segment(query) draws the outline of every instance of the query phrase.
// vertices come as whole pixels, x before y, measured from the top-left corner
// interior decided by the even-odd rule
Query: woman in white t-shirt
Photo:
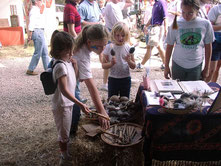
[[[164,75],[167,80],[171,77],[171,73],[169,65],[171,56],[173,51],[172,62],[172,79],[178,79],[182,81],[190,81],[202,79],[205,80],[208,76],[209,69],[210,65],[210,61],[212,50],[212,43],[214,39],[213,30],[211,25],[209,21],[198,17],[197,16],[200,6],[199,0],[182,0],[181,6],[182,12],[182,17],[173,23],[178,25],[172,25],[169,29],[166,40],[167,46],[166,51],[165,66]],[[203,51],[203,47],[205,47],[205,65],[202,71],[202,63],[204,59]],[[177,29],[174,27],[178,27]]]
[[[73,49],[74,40],[72,36],[65,32],[60,32],[56,30],[52,36],[51,45],[51,49],[50,53],[54,60],[54,64],[56,63],[53,69],[53,77],[58,83],[57,87],[54,94],[52,98],[52,109],[56,126],[57,128],[59,145],[61,153],[61,160],[59,161],[71,160],[71,156],[69,154],[67,149],[67,145],[69,141],[69,136],[72,118],[72,110],[74,103],[80,106],[82,110],[86,114],[90,112],[89,108],[84,104],[75,98],[76,77],[75,72],[77,69],[76,61],[71,60]],[[55,62],[60,61],[60,64]]]
[[[99,120],[102,128],[106,129],[110,127],[110,122],[107,120],[109,116],[108,115],[101,101],[98,90],[93,79],[92,74],[90,63],[90,57],[92,53],[93,52],[94,52],[99,55],[101,54],[109,39],[109,33],[108,31],[103,25],[99,24],[95,24],[91,25],[86,25],[76,39],[73,58],[77,60],[78,67],[79,79],[80,81],[84,81],[88,89],[91,96],[93,102],[98,112],[107,117],[106,119],[99,116]]]

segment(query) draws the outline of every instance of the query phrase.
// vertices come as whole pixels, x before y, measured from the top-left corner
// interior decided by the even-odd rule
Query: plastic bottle
[[[144,90],[146,90],[150,91],[150,85],[149,74],[150,70],[148,66],[144,68],[146,69],[146,71],[144,77],[143,75],[143,80]]]

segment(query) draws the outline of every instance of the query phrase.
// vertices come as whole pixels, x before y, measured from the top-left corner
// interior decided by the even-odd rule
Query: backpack
[[[57,79],[56,82],[54,82],[53,77],[53,69],[55,66],[55,65],[59,63],[64,63],[61,61],[56,61],[55,64],[53,64],[51,68],[49,68],[45,71],[40,74],[40,79],[42,83],[44,91],[45,94],[48,95],[54,94],[55,91],[57,87]]]

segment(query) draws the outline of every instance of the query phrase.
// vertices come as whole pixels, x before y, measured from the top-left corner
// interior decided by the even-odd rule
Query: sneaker
[[[103,84],[101,88],[100,89],[100,90],[107,91],[108,91],[108,85],[107,84]]]
[[[26,73],[28,75],[38,75],[38,73],[33,71],[27,70]]]
[[[165,68],[164,64],[162,64],[160,68],[162,70],[166,69]]]

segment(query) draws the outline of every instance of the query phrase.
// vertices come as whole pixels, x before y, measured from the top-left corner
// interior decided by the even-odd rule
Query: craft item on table
[[[158,92],[164,92],[179,93],[183,93],[183,92],[182,88],[181,88],[176,80],[154,80],[154,81],[156,85],[156,89],[157,87]]]
[[[155,106],[160,105],[159,100],[160,102],[160,98],[158,94],[159,93],[154,92],[144,91],[146,97],[146,101],[148,106]]]
[[[122,137],[118,136],[120,135],[114,134],[105,130],[100,127],[100,125],[96,125],[96,124],[91,123],[89,124],[82,125],[82,128],[86,131],[86,135],[92,137],[96,136],[96,135],[101,133],[105,133],[113,137],[115,137],[119,139],[122,139]]]
[[[187,93],[191,93],[198,92],[206,94],[204,95],[208,94],[213,93],[215,92],[209,87],[205,81],[200,80],[198,81],[182,81],[178,82],[180,86],[183,90],[183,91]]]
[[[164,101],[160,103],[162,104],[161,105],[165,110],[166,111],[170,113],[181,114],[187,113],[192,110],[202,110],[203,104],[205,101],[206,100],[204,95],[199,93],[183,93],[179,99],[171,100],[165,97],[163,97],[160,99]]]
[[[110,118],[110,122],[111,124],[115,123],[124,122],[128,122],[134,120],[138,111],[138,105],[131,100],[124,96],[121,97],[114,95],[112,96],[111,96],[109,100],[105,101],[104,102],[103,104],[105,109],[106,109],[108,114]]]
[[[113,146],[124,147],[130,146],[134,145],[138,143],[142,140],[142,134],[141,136],[142,128],[142,127],[136,124],[132,123],[120,123],[112,125],[111,126],[108,130],[105,130],[109,133],[105,133],[101,134],[101,139],[108,144]],[[116,137],[109,134],[111,133],[115,135],[117,135],[120,137]]]
[[[174,99],[174,97],[171,92],[162,92],[158,95],[163,96],[165,96],[167,99],[172,100]]]
[[[99,116],[97,117],[101,117],[107,120],[110,120],[110,118],[99,113],[92,111],[88,114],[92,114],[93,116],[93,114]]]

